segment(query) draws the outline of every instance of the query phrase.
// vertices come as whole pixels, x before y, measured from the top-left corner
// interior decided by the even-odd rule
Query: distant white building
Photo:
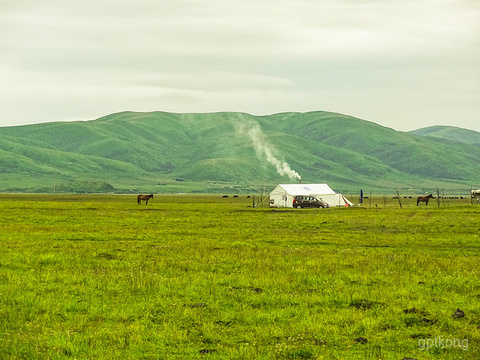
[[[353,204],[340,193],[336,193],[326,184],[281,184],[276,186],[274,190],[270,194],[270,207],[293,207],[293,201],[295,196],[314,196],[329,204],[330,207],[341,206],[352,206]]]

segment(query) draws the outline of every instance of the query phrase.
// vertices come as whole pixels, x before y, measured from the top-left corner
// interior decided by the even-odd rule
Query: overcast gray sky
[[[142,111],[201,112],[238,111],[259,115],[290,111],[326,110],[351,115],[402,131],[433,125],[452,125],[480,131],[480,0],[121,0],[0,0],[0,126],[56,121],[89,120],[123,110]]]

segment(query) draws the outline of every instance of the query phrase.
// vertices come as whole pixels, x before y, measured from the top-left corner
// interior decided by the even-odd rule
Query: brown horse
[[[433,199],[433,195],[431,194],[427,195],[429,196],[419,196],[417,199],[417,207],[420,202],[425,202],[427,206],[429,201],[432,197]]]
[[[154,198],[153,194],[149,194],[151,195],[138,195],[137,198],[137,203],[140,204],[143,199],[146,203],[147,206],[148,204],[148,200],[152,198],[152,199]]]

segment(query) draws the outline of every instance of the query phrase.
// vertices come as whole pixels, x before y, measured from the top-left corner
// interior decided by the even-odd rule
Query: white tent
[[[480,189],[476,190],[471,190],[471,197],[476,199],[477,202],[480,202]]]
[[[274,190],[270,194],[270,207],[293,207],[293,200],[295,196],[301,195],[314,196],[328,203],[331,207],[336,206],[352,206],[353,204],[341,194],[336,193],[326,184],[281,184],[276,186]]]

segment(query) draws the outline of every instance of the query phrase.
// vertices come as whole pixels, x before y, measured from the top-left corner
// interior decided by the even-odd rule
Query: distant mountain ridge
[[[317,111],[304,113],[282,113],[265,116],[228,112],[193,114],[158,112],[121,112],[85,122],[60,122],[0,128],[0,191],[52,191],[62,184],[70,184],[65,188],[74,189],[73,183],[100,182],[107,184],[104,188],[121,192],[147,191],[152,192],[252,192],[278,184],[299,181],[281,171],[284,165],[301,175],[305,182],[313,183],[326,182],[336,190],[348,193],[362,188],[390,192],[398,188],[421,192],[432,191],[436,188],[466,189],[470,184],[480,184],[480,148],[475,141],[457,141],[453,135],[465,129],[450,130],[448,139],[431,135],[439,133],[439,129],[421,130],[409,133],[396,131],[365,120],[336,113]],[[97,183],[90,188],[100,188]]]
[[[452,126],[433,126],[419,129],[409,132],[416,135],[436,137],[437,138],[450,140],[463,143],[480,145],[480,132],[475,131]]]

